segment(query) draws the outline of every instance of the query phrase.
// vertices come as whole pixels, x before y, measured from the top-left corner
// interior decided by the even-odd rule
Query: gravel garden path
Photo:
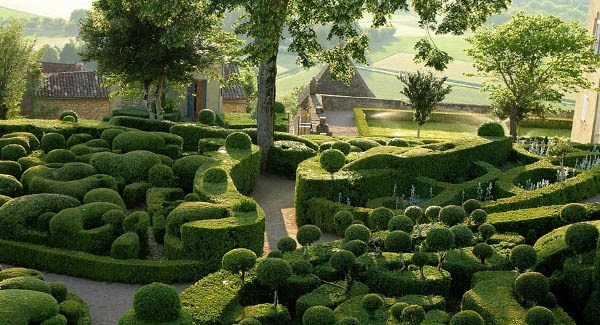
[[[333,136],[358,136],[358,130],[356,127],[354,120],[354,114],[353,110],[339,110],[335,111],[328,111],[324,112],[323,116],[327,117],[327,123],[330,127],[330,131],[332,132]]]
[[[133,298],[136,291],[141,285],[134,284],[112,283],[102,282],[45,272],[45,281],[58,281],[66,283],[69,290],[87,302],[90,309],[92,320],[92,325],[114,325],[125,311],[132,308]],[[281,177],[269,175],[262,175],[252,196],[266,212],[265,253],[276,248],[276,243],[280,238],[288,236],[295,237],[297,230],[294,209],[294,195],[295,181]],[[335,240],[337,237],[324,233],[320,242]],[[180,292],[192,284],[176,284],[176,289]],[[10,265],[2,264],[2,269],[10,268]]]

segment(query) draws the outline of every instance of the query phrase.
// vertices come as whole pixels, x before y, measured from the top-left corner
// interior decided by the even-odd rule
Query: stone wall
[[[57,118],[60,113],[65,110],[72,110],[76,112],[80,118],[85,119],[100,120],[104,117],[110,115],[109,100],[107,99],[37,99],[31,111],[28,115],[33,118],[39,118],[52,119]]]
[[[237,113],[246,113],[247,100],[229,101],[223,100],[222,105],[222,111],[224,114]]]

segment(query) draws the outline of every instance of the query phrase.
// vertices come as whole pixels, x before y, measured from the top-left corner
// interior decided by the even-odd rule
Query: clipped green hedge
[[[121,155],[109,152],[102,152],[94,154],[90,161],[90,165],[96,168],[99,173],[113,176],[119,183],[124,185],[146,180],[150,169],[156,165],[163,164],[158,155],[148,151],[139,151],[132,151]]]
[[[286,176],[291,178],[295,177],[298,165],[303,161],[309,158],[316,156],[317,153],[313,149],[309,148],[306,144],[292,141],[275,141],[268,153],[267,162],[267,172],[271,174]]]
[[[134,117],[126,116],[115,116],[110,119],[107,128],[111,128],[115,126],[118,126],[136,129],[149,132],[155,131],[160,132],[169,132],[170,128],[177,124],[167,120],[158,121],[160,120],[151,120],[147,118]]]

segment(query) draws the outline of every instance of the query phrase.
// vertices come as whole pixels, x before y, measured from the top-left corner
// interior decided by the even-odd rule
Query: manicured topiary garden
[[[155,283],[138,290],[133,308],[121,317],[120,324],[148,324],[159,321],[170,324],[543,324],[594,324],[600,302],[597,249],[600,205],[576,203],[600,193],[600,172],[594,146],[576,145],[563,159],[553,156],[547,139],[530,139],[513,144],[511,139],[501,136],[495,125],[486,125],[479,135],[450,141],[365,138],[299,137],[284,133],[275,133],[276,144],[267,156],[268,172],[296,178],[295,209],[298,232],[295,237],[282,237],[269,254],[263,250],[266,214],[249,196],[258,180],[261,162],[254,129],[233,130],[209,125],[148,121],[122,116],[108,124],[91,125],[84,121],[57,121],[52,126],[36,121],[0,123],[1,188],[0,225],[0,261],[8,263],[104,281],[144,283],[198,281],[178,296],[171,286]],[[337,234],[341,239],[316,245],[324,233]]]

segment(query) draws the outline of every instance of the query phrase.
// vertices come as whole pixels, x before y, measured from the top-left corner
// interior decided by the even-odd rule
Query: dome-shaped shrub
[[[302,318],[302,325],[335,325],[337,320],[334,311],[327,307],[323,306],[312,306],[306,310]]]
[[[408,141],[405,140],[400,138],[392,138],[394,139],[390,139],[387,143],[388,146],[403,147],[408,147],[410,146],[408,142]]]
[[[175,186],[175,176],[171,168],[165,165],[159,164],[161,165],[153,165],[148,172],[148,182],[156,187],[171,187]]]
[[[286,252],[290,252],[294,251],[297,247],[297,243],[293,238],[289,237],[282,237],[277,243],[277,249],[284,253]]]
[[[361,240],[356,239],[346,242],[343,247],[343,248],[351,252],[356,256],[360,256],[364,254],[368,251],[368,244],[365,242]]]
[[[174,287],[172,286],[160,283],[153,283],[140,288],[134,295],[133,306],[137,318],[147,321],[164,322],[174,320],[180,317],[181,313],[181,301],[179,295]]]
[[[481,204],[478,200],[474,199],[469,199],[464,202],[463,202],[462,206],[466,213],[469,215],[475,210],[481,208]]]
[[[353,269],[356,263],[356,256],[352,252],[345,250],[339,250],[334,252],[330,258],[330,262],[333,268],[339,272],[346,273]]]
[[[545,307],[539,306],[534,306],[527,311],[525,318],[525,323],[528,325],[554,325],[556,322],[554,315],[551,310]]]
[[[488,215],[486,211],[481,209],[476,209],[471,212],[470,217],[470,218],[474,225],[478,227],[479,226],[483,224],[487,221],[487,217]]]
[[[390,312],[393,317],[399,322],[403,321],[402,320],[402,313],[404,309],[405,308],[409,305],[408,304],[404,302],[400,302],[396,303],[390,307]]]
[[[482,239],[486,242],[496,233],[496,230],[494,226],[488,223],[484,223],[478,227],[478,232]]]
[[[349,154],[351,148],[350,144],[344,141],[337,141],[339,142],[335,142],[331,145],[331,149],[336,149],[340,151],[346,155]]]
[[[120,134],[126,132],[125,130],[119,129],[105,129],[101,134],[100,138],[104,140],[109,144],[109,148],[112,148],[112,144],[114,139]]]
[[[251,137],[247,134],[243,132],[235,132],[228,135],[226,139],[225,144],[227,150],[250,150],[252,145],[252,141]]]
[[[565,241],[568,246],[572,249],[574,253],[578,255],[586,253],[595,250],[597,245],[598,239],[598,229],[594,225],[586,223],[577,223],[569,226],[566,231],[565,236]]]
[[[360,320],[354,317],[343,317],[345,318],[340,319],[336,325],[361,325],[361,324]]]
[[[584,205],[576,203],[566,204],[560,211],[560,216],[562,220],[568,223],[575,223],[585,221],[587,218],[588,213]]]
[[[384,241],[384,246],[386,251],[398,253],[411,251],[412,245],[412,238],[407,232],[399,231],[393,231],[389,233],[386,237]]]
[[[532,301],[538,303],[544,300],[550,290],[550,284],[548,279],[543,274],[536,272],[528,272],[520,274],[516,279],[514,288],[517,295],[522,299],[528,301]]]
[[[320,165],[328,172],[333,174],[342,168],[345,164],[346,158],[344,154],[340,150],[334,149],[327,149],[320,154],[319,159]]]
[[[473,242],[473,232],[466,225],[462,224],[457,224],[459,225],[452,226],[450,229],[452,233],[454,236],[455,241],[455,245],[460,248],[466,247],[470,246]]]
[[[17,161],[21,158],[27,156],[27,152],[25,148],[22,146],[18,144],[9,144],[5,146],[0,150],[0,155],[2,159],[2,160]]]
[[[352,213],[348,211],[342,210],[343,211],[338,211],[334,216],[334,218],[335,230],[338,235],[343,235],[346,229],[353,223],[354,219]]]
[[[241,321],[240,321],[238,325],[262,325],[262,323],[258,320],[254,318],[246,318]]]
[[[189,193],[185,195],[184,200],[184,201],[189,202],[195,202],[200,201],[200,198],[198,194],[194,193]]]
[[[402,319],[404,323],[412,325],[418,325],[422,323],[425,319],[425,311],[421,306],[415,305],[410,305],[406,307],[405,307],[402,313]]]
[[[485,323],[482,317],[476,312],[472,310],[464,310],[457,313],[452,317],[450,321],[450,325],[484,325]]]
[[[484,136],[495,137],[504,136],[505,134],[504,128],[500,123],[496,122],[486,122],[479,126],[477,132],[478,136]]]
[[[106,188],[97,188],[91,190],[84,195],[83,199],[83,203],[86,204],[94,202],[106,202],[115,204],[125,209],[125,204],[118,192],[112,189]]]
[[[521,244],[513,247],[510,253],[510,260],[513,265],[516,269],[520,271],[524,271],[533,267],[537,260],[537,253],[533,247],[529,245]]]
[[[77,122],[78,120],[78,115],[75,111],[71,110],[64,110],[66,111],[62,111],[59,115],[59,120],[66,121],[65,118],[65,117],[69,116],[73,118],[72,119],[70,122]]]
[[[412,220],[417,224],[419,224],[419,223],[424,216],[424,211],[420,207],[412,205],[414,206],[412,206],[407,207],[404,211],[404,215],[408,217]]]
[[[312,269],[312,265],[308,260],[304,259],[296,259],[298,260],[294,260],[290,263],[294,274],[301,275],[305,275],[310,274],[310,273]]]
[[[442,208],[442,207],[433,205],[435,206],[430,206],[426,208],[425,212],[425,216],[429,221],[434,222],[439,220],[439,214]]]
[[[449,228],[443,227],[435,227],[430,229],[426,237],[427,247],[434,251],[446,251],[452,248],[454,244],[455,239],[453,234]]]
[[[313,225],[304,225],[298,229],[297,236],[297,241],[303,246],[308,246],[315,242],[319,240],[321,236],[321,231],[317,226]]]
[[[371,229],[375,231],[380,230],[386,230],[389,222],[394,215],[390,209],[384,207],[380,207],[375,209],[370,213],[369,218],[369,224]]]
[[[225,170],[223,168],[219,167],[212,167],[205,171],[203,178],[204,183],[208,183],[215,184],[220,183],[227,182],[227,174]]]
[[[539,302],[539,305],[549,308],[553,308],[557,306],[557,299],[555,295],[551,292],[549,292],[543,300]]]
[[[222,268],[232,273],[240,273],[243,282],[245,277],[245,272],[246,272],[253,268],[256,263],[257,258],[256,254],[252,251],[248,249],[244,248],[238,248],[230,251],[225,254],[222,259]]]
[[[361,299],[361,303],[363,308],[370,316],[372,319],[376,311],[384,305],[384,302],[380,295],[372,293],[366,295]]]
[[[370,242],[371,232],[367,226],[360,224],[354,224],[350,226],[349,226],[344,233],[344,237],[347,241],[356,240],[360,240],[366,242]]]
[[[421,276],[424,277],[423,270],[424,266],[428,264],[429,262],[429,254],[426,253],[421,251],[419,251],[414,253],[411,259],[411,263],[419,268],[421,272]]]
[[[493,255],[494,251],[493,247],[489,245],[486,243],[480,243],[476,245],[475,245],[473,249],[473,255],[474,255],[481,260],[482,265],[485,265],[485,260]]]
[[[204,109],[199,112],[198,117],[198,121],[203,124],[208,125],[210,125],[214,123],[215,119],[215,114],[212,110],[208,109]]]
[[[77,120],[72,116],[66,116],[61,120],[64,122],[77,122]]]
[[[448,205],[440,210],[439,217],[441,222],[450,227],[463,222],[467,215],[464,209],[460,206],[452,205]]]
[[[388,223],[388,230],[392,231],[397,230],[403,231],[407,233],[412,233],[414,227],[414,223],[412,219],[406,216],[402,215],[400,216],[396,216],[392,217]]]
[[[267,254],[267,258],[275,258],[279,259],[283,258],[283,252],[282,252],[278,250],[272,250]]]
[[[65,163],[74,162],[77,160],[77,156],[72,151],[65,149],[55,149],[46,154],[45,158],[44,159],[46,163]]]
[[[282,286],[286,284],[288,279],[293,273],[290,264],[286,261],[280,258],[266,258],[259,263],[256,269],[256,275],[260,283],[267,286],[271,287],[274,291],[278,291]]]

